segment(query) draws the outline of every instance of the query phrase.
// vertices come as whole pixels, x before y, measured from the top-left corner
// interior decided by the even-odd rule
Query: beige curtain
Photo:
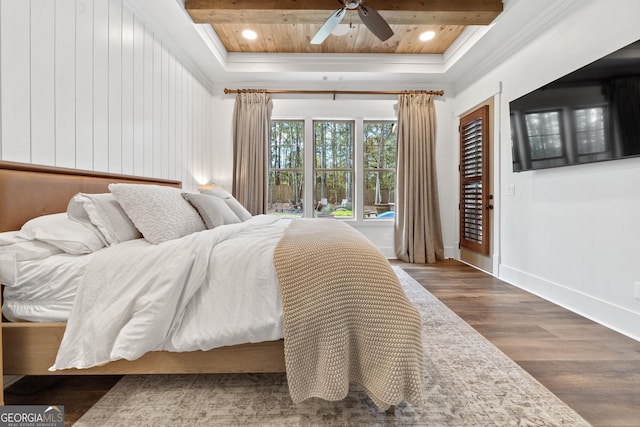
[[[253,215],[265,213],[267,201],[267,178],[269,137],[272,108],[272,101],[270,96],[263,92],[244,92],[237,94],[234,110],[233,126],[234,132],[234,158],[233,195]]]
[[[436,122],[433,95],[413,93],[399,95],[397,133],[397,191],[394,238],[396,256],[401,260],[413,263],[432,263],[442,259],[444,254],[439,207],[436,171],[435,144]]]

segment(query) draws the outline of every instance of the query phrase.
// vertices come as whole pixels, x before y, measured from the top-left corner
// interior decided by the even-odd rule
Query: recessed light
[[[250,40],[254,40],[257,38],[257,34],[255,31],[247,29],[242,32],[242,36],[246,39]]]
[[[435,36],[435,32],[433,31],[429,31],[422,33],[419,37],[419,39],[422,41],[427,41],[433,39]]]
[[[342,36],[348,33],[351,27],[350,24],[342,24],[342,23],[337,25],[331,33],[332,34],[338,36]]]

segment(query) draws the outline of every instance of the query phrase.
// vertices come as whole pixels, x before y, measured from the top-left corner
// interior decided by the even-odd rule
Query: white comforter
[[[184,351],[205,350],[223,346],[280,339],[283,334],[279,287],[273,263],[273,251],[289,221],[267,216],[257,216],[243,223],[225,226],[193,234],[154,246],[142,239],[121,244],[100,251],[89,266],[79,289],[55,363],[50,369],[87,368],[120,359],[133,360],[152,350]]]

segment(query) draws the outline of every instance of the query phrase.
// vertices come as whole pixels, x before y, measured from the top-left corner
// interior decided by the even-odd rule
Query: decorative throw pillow
[[[180,189],[172,187],[138,184],[109,184],[109,190],[136,227],[148,241],[155,244],[182,237],[195,232],[205,230],[205,225],[197,211],[182,197]]]
[[[199,191],[203,194],[212,195],[223,199],[240,220],[243,222],[251,218],[252,216],[250,212],[228,192],[226,190],[220,189],[201,188]]]
[[[70,218],[88,227],[92,227],[96,228],[104,238],[105,244],[112,245],[126,241],[141,238],[141,234],[111,193],[93,194],[77,193],[68,204],[67,212]]]
[[[63,251],[70,254],[84,254],[94,252],[104,247],[104,243],[95,232],[79,223],[70,219],[65,213],[41,216],[33,219],[24,224],[18,236],[31,240],[38,240],[43,241],[57,247]]]
[[[240,223],[241,221],[226,203],[220,198],[211,195],[195,193],[182,193],[183,197],[190,202],[193,207],[198,211],[208,229],[212,229],[221,225]]]

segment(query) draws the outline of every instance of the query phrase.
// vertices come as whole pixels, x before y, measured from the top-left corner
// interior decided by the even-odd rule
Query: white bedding
[[[14,259],[6,259],[7,269],[0,269],[4,287],[2,313],[9,321],[56,322],[63,322],[67,320],[79,285],[83,275],[95,253],[83,255],[57,254],[39,259],[30,259],[22,261]],[[0,253],[0,267],[3,262]]]
[[[99,251],[87,269],[68,320],[67,328],[54,365],[49,369],[86,368],[121,359],[133,360],[152,350],[184,351],[205,350],[222,346],[279,339],[283,336],[279,288],[273,263],[273,251],[289,221],[267,216],[256,216],[243,223],[222,226],[151,246],[142,240],[130,241]]]

